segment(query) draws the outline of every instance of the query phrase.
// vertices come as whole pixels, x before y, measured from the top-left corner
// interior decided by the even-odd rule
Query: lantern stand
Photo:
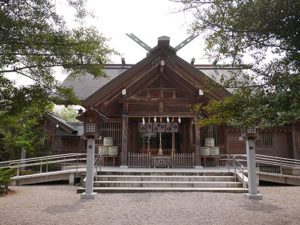
[[[98,123],[101,119],[106,121],[106,117],[99,112],[95,109],[91,107],[90,107],[84,112],[77,116],[77,119],[84,122],[84,139],[87,139],[87,149],[86,170],[86,181],[85,192],[81,194],[81,199],[94,199],[95,194],[97,194],[93,191],[94,175],[94,167],[95,145],[95,140],[98,136],[99,135],[98,128]]]
[[[242,129],[242,134],[240,138],[241,141],[246,141],[247,164],[248,172],[248,192],[245,196],[250,199],[261,200],[263,199],[263,195],[257,193],[256,172],[255,151],[255,140],[257,140],[259,136],[255,128],[250,128],[252,129]]]

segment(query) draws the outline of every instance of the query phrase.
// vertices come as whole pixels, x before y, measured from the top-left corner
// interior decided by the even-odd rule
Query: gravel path
[[[103,224],[107,225],[116,224],[125,225],[146,224],[165,225],[170,224],[174,225],[195,224],[268,224],[272,225],[279,224],[300,224],[300,187],[283,186],[269,187],[260,187],[260,191],[264,194],[264,200],[260,201],[246,199],[243,194],[213,193],[139,193],[113,194],[98,194],[94,200],[80,200],[80,195],[76,193],[76,186],[61,185],[43,186],[37,185],[35,186],[26,186],[12,187],[15,193],[5,196],[0,197],[0,224],[10,225],[19,224],[41,225],[46,224]]]

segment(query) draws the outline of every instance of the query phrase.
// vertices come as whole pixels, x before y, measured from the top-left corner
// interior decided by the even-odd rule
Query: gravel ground
[[[272,225],[279,224],[300,224],[300,187],[285,186],[265,187],[260,187],[260,191],[264,196],[264,200],[259,201],[246,199],[243,194],[213,193],[137,193],[111,194],[98,194],[94,200],[80,200],[80,195],[76,193],[76,187],[67,185],[57,185],[45,186],[37,185],[35,186],[27,186],[11,187],[15,192],[8,195],[0,197],[0,224],[10,225],[19,224],[36,224],[40,225],[47,224],[103,224],[107,225],[114,224],[129,224],[127,225],[142,224],[172,224],[176,225],[193,224],[268,224]]]

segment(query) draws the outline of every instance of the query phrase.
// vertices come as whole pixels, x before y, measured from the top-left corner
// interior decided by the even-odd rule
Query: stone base
[[[198,169],[203,169],[203,166],[196,166],[193,168]]]
[[[96,194],[95,192],[94,192],[90,194],[86,194],[85,192],[81,194],[80,197],[82,199],[94,199]]]
[[[126,165],[121,165],[120,168],[127,169],[128,169],[128,166]]]
[[[245,196],[246,197],[249,199],[258,200],[262,200],[263,199],[263,195],[261,194],[252,194],[246,193]]]

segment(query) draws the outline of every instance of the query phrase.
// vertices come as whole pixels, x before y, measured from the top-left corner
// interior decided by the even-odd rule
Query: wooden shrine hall
[[[96,149],[102,149],[104,154],[110,155],[103,146],[115,146],[117,161],[121,166],[140,167],[196,167],[201,166],[201,155],[205,155],[206,147],[214,148],[214,155],[236,153],[245,153],[245,142],[239,142],[240,130],[223,125],[217,126],[210,126],[201,128],[195,123],[198,118],[205,115],[195,115],[191,110],[190,105],[200,103],[205,105],[212,100],[219,100],[231,94],[227,89],[207,88],[207,81],[213,80],[221,73],[228,73],[228,68],[219,68],[214,65],[192,65],[176,55],[177,49],[170,46],[168,37],[159,37],[157,46],[150,49],[146,57],[135,65],[121,64],[111,64],[104,67],[107,78],[94,79],[90,74],[82,74],[79,78],[69,77],[61,84],[66,87],[72,87],[85,108],[91,107],[106,117],[107,121],[99,121],[97,125],[99,133],[96,143]],[[257,151],[261,153],[284,157],[296,157],[296,153],[300,150],[300,144],[295,142],[300,135],[299,129],[292,127],[288,127],[270,131],[262,131],[262,137],[257,145]]]

